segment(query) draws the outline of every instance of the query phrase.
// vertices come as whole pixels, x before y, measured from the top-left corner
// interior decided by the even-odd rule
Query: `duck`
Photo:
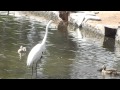
[[[26,51],[26,47],[20,46],[20,48],[18,50],[18,54],[23,53],[27,52]]]
[[[112,75],[120,75],[120,72],[117,71],[117,69],[106,69],[106,66],[104,65],[103,64],[102,68],[101,68],[97,71],[101,71],[102,75],[109,75],[107,74]]]

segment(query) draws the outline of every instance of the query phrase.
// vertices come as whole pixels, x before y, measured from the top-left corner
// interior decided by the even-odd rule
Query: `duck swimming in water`
[[[103,74],[101,75],[109,75],[107,74],[112,75],[120,75],[120,72],[117,71],[117,69],[106,69],[106,66],[104,65],[103,64],[102,68],[101,68],[97,71],[99,71]]]

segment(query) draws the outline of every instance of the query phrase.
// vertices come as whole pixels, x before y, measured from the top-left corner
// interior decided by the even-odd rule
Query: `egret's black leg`
[[[32,74],[31,79],[33,76],[33,65],[32,68]]]
[[[33,71],[34,67],[34,63],[33,61],[32,70],[32,77],[33,75]]]
[[[37,76],[37,63],[39,62],[36,62],[36,78]]]
[[[37,77],[37,66],[39,61],[37,61],[36,64],[36,79]],[[40,58],[40,63],[41,61],[42,55]]]
[[[7,14],[8,16],[9,14],[9,10]]]
[[[43,57],[42,55],[40,58],[40,62],[41,64],[41,60]]]

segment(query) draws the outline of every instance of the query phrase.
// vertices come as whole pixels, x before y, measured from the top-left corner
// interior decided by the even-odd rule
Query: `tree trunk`
[[[68,17],[70,13],[69,11],[59,11],[59,16],[63,21],[65,23],[68,25]]]

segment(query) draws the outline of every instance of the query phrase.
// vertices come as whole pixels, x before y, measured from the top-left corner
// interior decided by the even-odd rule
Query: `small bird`
[[[104,65],[103,64],[102,69],[101,67],[98,71],[102,72],[102,75],[105,75],[103,76],[108,75],[112,75],[117,76],[115,75],[120,75],[120,72],[117,71],[117,69],[106,69],[106,66]]]
[[[21,60],[21,58],[24,54],[26,51],[26,47],[20,46],[19,50],[18,48],[18,53],[20,58]]]
[[[18,52],[19,54],[22,53],[26,52],[26,47],[20,46],[20,49],[19,47]]]

